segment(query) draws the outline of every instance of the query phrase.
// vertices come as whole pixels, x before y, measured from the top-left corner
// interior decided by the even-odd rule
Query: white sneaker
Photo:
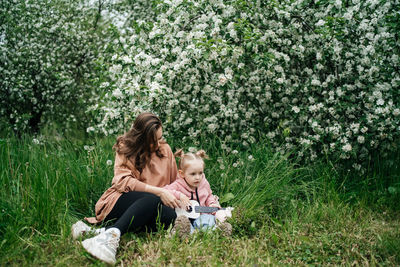
[[[72,235],[73,239],[75,239],[79,238],[79,237],[91,232],[94,231],[92,228],[81,221],[79,221],[72,225],[71,230]]]
[[[97,258],[109,264],[115,265],[116,259],[116,251],[119,245],[120,233],[119,229],[115,228],[110,228],[104,232],[92,238],[87,239],[82,242],[83,247],[92,255]]]

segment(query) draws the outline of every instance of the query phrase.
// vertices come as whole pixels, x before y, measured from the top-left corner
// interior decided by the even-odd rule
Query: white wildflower
[[[229,33],[232,38],[236,38],[237,36],[237,34],[235,30],[233,29],[232,28],[229,32]]]
[[[95,130],[95,128],[91,126],[87,128],[86,131],[88,133],[96,131]]]
[[[223,86],[226,84],[227,80],[226,76],[224,74],[220,74],[218,78],[219,79],[219,83],[222,87]]]
[[[162,81],[163,77],[164,76],[160,73],[157,73],[155,76],[155,80],[158,81]]]
[[[317,27],[325,25],[325,21],[321,19],[316,23],[315,22],[315,26],[317,26]]]
[[[102,88],[106,88],[110,85],[109,82],[104,82],[102,83],[101,83],[100,87]]]
[[[117,98],[121,98],[123,95],[120,89],[118,88],[113,91],[113,96],[115,96]]]
[[[352,146],[349,144],[345,144],[342,148],[343,151],[346,152],[350,152],[352,150]]]
[[[351,124],[350,125],[350,129],[356,134],[358,133],[360,125],[359,123],[353,123]]]
[[[94,150],[95,147],[93,146],[85,145],[84,147],[84,151],[85,150],[89,152],[92,152],[90,151]]]
[[[315,79],[314,78],[311,82],[311,85],[316,86],[322,85],[321,84],[321,82],[319,80]]]
[[[353,12],[351,11],[346,12],[343,16],[346,20],[350,20],[349,21],[353,19]]]
[[[356,163],[355,162],[352,166],[355,170],[359,171],[361,169],[361,165]]]
[[[122,60],[125,64],[129,64],[132,63],[132,59],[128,56],[124,55],[126,56],[124,56],[121,58]]]
[[[298,106],[293,106],[292,109],[292,111],[296,112],[294,113],[299,113],[300,112],[300,108],[296,107]]]
[[[273,139],[275,137],[275,133],[273,132],[269,132],[267,135],[267,136],[269,139]]]

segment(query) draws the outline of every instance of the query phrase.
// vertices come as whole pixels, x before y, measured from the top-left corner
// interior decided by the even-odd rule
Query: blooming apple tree
[[[313,160],[323,154],[351,162],[354,168],[359,169],[372,153],[378,150],[386,153],[397,146],[400,130],[399,87],[400,83],[399,60],[399,1],[355,0],[344,1],[312,0],[282,1],[163,0],[156,2],[155,15],[140,17],[133,21],[131,30],[119,40],[123,48],[120,53],[113,55],[113,63],[109,70],[110,79],[102,85],[104,93],[90,110],[98,112],[97,124],[89,127],[88,131],[101,131],[107,134],[119,133],[142,110],[155,110],[164,122],[166,130],[175,137],[196,139],[200,136],[217,135],[222,139],[224,149],[230,150],[231,144],[250,145],[263,136],[269,139],[271,144],[282,152],[296,151],[295,155],[306,160]]]
[[[4,123],[10,125],[13,130],[20,133],[27,130],[37,132],[44,123],[51,121],[59,123],[66,129],[69,122],[77,121],[86,125],[89,119],[85,113],[87,104],[96,93],[96,89],[93,85],[101,76],[100,62],[106,50],[109,37],[106,21],[102,18],[102,11],[106,10],[106,1],[100,0],[90,5],[86,1],[48,0],[7,0],[0,3],[0,120]]]

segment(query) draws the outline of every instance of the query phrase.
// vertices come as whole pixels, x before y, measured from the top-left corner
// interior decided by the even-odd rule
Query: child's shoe
[[[189,219],[185,216],[180,216],[176,218],[173,229],[172,230],[172,235],[177,234],[180,239],[184,239],[185,238],[190,234],[191,230],[191,224]]]
[[[230,236],[231,236],[232,232],[232,225],[230,223],[226,222],[217,222],[216,227],[220,230],[223,235],[227,237]]]
[[[109,264],[115,265],[116,259],[116,252],[119,245],[120,235],[120,230],[116,228],[110,228],[104,232],[92,238],[87,239],[82,242],[83,247],[93,256]]]

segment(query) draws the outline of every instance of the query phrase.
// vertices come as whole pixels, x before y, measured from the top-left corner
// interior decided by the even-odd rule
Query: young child
[[[182,149],[177,151],[174,155],[180,158],[178,168],[178,178],[171,184],[165,186],[172,194],[186,206],[190,205],[189,200],[196,200],[201,206],[216,207],[221,208],[217,197],[213,195],[209,183],[205,177],[204,172],[204,168],[205,164],[203,159],[207,157],[205,151],[201,150],[195,153],[184,153]],[[202,213],[200,217],[194,220],[181,215],[176,219],[174,229],[181,237],[186,236],[189,232],[192,233],[196,229],[212,229],[216,227],[220,228],[225,235],[230,235],[232,230],[232,226],[224,220],[232,216],[229,209],[227,210],[219,210],[214,214]]]

